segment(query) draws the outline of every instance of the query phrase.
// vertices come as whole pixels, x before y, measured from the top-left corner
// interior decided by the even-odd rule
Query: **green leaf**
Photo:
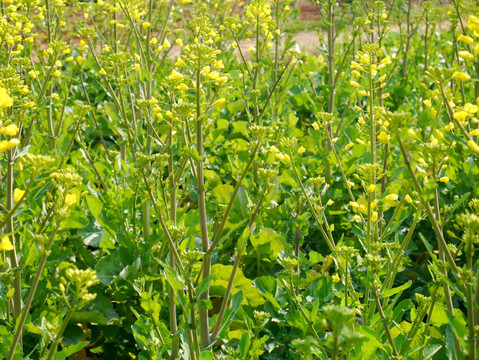
[[[315,251],[311,251],[310,253],[309,251],[309,266],[312,266],[321,262],[324,261],[324,257],[322,255]]]
[[[87,206],[90,212],[95,218],[99,217],[103,208],[103,204],[102,201],[95,196],[91,195],[87,195],[86,198]]]
[[[211,352],[207,351],[202,351],[200,354],[199,360],[215,360],[215,358],[213,354]]]
[[[71,345],[75,344],[79,342],[84,338],[84,334],[82,329],[77,325],[73,323],[69,323],[66,328],[63,334],[62,340],[62,344],[65,345]]]
[[[259,235],[253,236],[250,239],[251,243],[257,251],[261,252],[260,249],[268,251],[267,255],[272,259],[276,259],[281,252],[285,249],[280,239],[282,236],[272,229],[268,228],[262,228]],[[260,245],[270,245],[266,247]]]
[[[217,186],[211,191],[213,197],[221,204],[228,204],[231,198],[231,196],[234,190],[234,187],[228,184],[221,184]]]
[[[423,358],[425,360],[432,358],[443,346],[438,344],[431,344],[433,345],[427,344],[424,348],[422,352]]]
[[[278,302],[275,296],[276,294],[277,283],[275,278],[268,276],[263,276],[255,279],[254,282],[257,289],[262,293],[263,297],[267,300],[277,309],[281,309],[281,305]]]
[[[55,360],[61,360],[65,359],[70,356],[75,354],[84,348],[90,343],[87,342],[81,342],[74,345],[69,346],[63,349],[55,355]]]
[[[409,281],[398,287],[384,291],[384,292],[382,295],[383,298],[387,298],[392,296],[407,289],[412,285],[412,281]]]
[[[110,284],[117,277],[127,278],[137,272],[139,268],[141,260],[141,258],[133,259],[132,255],[126,248],[121,248],[106,256],[99,261],[96,267],[98,278],[103,284]]]
[[[92,323],[100,325],[105,325],[120,324],[120,317],[113,307],[110,299],[105,296],[98,294],[96,298],[91,302],[81,311],[77,311],[72,314],[70,321],[72,323]]]
[[[431,315],[430,322],[437,326],[438,326],[449,323],[448,314],[448,313],[444,305],[439,303],[440,304],[436,303],[434,307]]]
[[[89,222],[89,220],[87,216],[81,212],[79,211],[74,211],[63,221],[62,225],[66,228],[71,229],[82,229],[88,226]]]
[[[238,267],[233,284],[232,294],[236,294],[238,291],[242,290],[244,294],[243,304],[255,307],[265,304],[265,301],[259,290],[255,288],[252,281],[244,276],[242,270]],[[214,264],[211,268],[211,273],[214,277],[210,287],[210,293],[211,297],[223,297],[225,293],[226,289],[233,267],[232,265]]]

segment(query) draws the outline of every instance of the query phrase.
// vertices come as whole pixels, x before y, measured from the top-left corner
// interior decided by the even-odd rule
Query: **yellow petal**
[[[0,250],[7,251],[12,251],[14,248],[8,236],[4,236],[1,241],[0,246]]]

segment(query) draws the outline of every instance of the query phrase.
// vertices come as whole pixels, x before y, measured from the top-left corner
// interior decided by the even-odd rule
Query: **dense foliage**
[[[299,9],[293,0],[176,0],[4,0],[0,2],[0,216],[0,359],[248,359],[478,359],[479,319],[479,265],[475,251],[479,238],[479,119],[479,4],[475,1],[350,1],[316,0],[309,3],[320,18],[317,49],[301,50],[286,29],[301,26]]]

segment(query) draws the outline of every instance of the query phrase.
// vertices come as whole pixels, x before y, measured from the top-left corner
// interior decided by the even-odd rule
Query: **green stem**
[[[203,160],[204,152],[204,146],[203,141],[204,137],[203,130],[203,121],[201,113],[201,66],[198,65],[196,77],[196,122],[197,126],[196,139],[196,143],[198,158],[196,165],[197,177],[198,206],[199,210],[202,246],[203,253],[208,254],[209,249],[208,224],[206,206],[204,184],[204,164]],[[210,344],[209,333],[209,323],[208,310],[205,306],[199,305],[200,330],[201,338],[201,345],[204,349]],[[211,256],[205,256],[203,261],[202,270],[202,276],[203,280],[209,277],[211,269]],[[206,290],[201,294],[201,298],[206,301],[209,297],[209,285]],[[201,65],[201,58],[197,61]]]
[[[23,308],[21,317],[17,325],[14,337],[6,360],[12,360],[14,356],[17,344],[20,342],[23,329],[35,294],[43,271],[51,248],[54,241],[55,236],[60,226],[58,225],[52,232],[48,240],[46,248],[42,250],[42,255],[34,280],[32,284],[27,298]],[[61,219],[57,219],[57,223],[59,225]]]

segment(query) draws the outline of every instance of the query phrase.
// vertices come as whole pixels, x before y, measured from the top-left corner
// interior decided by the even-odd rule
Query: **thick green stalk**
[[[173,145],[173,124],[170,129],[169,136],[170,141],[169,142],[169,161],[168,165],[169,173],[170,207],[170,220],[176,227],[177,217],[177,211],[176,188],[174,172]],[[170,330],[172,334],[176,334],[178,330],[175,299],[175,295],[173,287],[170,284],[169,289],[169,308]],[[175,359],[178,357],[179,345],[179,339],[176,335],[172,340],[171,359]],[[172,254],[173,250],[170,244],[169,249],[170,249],[169,266],[174,269],[175,267],[175,260]]]
[[[392,348],[392,350],[394,357],[398,356],[397,348],[396,347],[390,330],[388,318],[386,316],[383,310],[377,290],[377,289],[374,284],[371,284],[372,289],[375,300],[378,307],[380,316],[383,321],[384,328],[389,342]]]
[[[402,73],[403,79],[406,75],[407,71],[408,58],[408,54],[410,49],[411,35],[411,23],[410,19],[411,13],[411,8],[412,0],[408,0],[407,13],[406,11],[407,17],[407,37],[405,49],[403,55]]]
[[[329,84],[329,92],[328,113],[334,113],[335,89],[334,59],[335,48],[334,40],[334,27],[333,4],[333,0],[328,0],[328,25],[327,29],[328,51],[328,62]],[[328,156],[324,156],[324,160],[325,178],[327,183],[330,184],[331,182],[331,166],[328,160]],[[331,151],[329,142],[326,142],[327,150],[326,154]],[[332,123],[327,125],[329,133],[332,133]]]
[[[201,68],[199,65],[197,69],[196,86],[196,121],[197,125],[196,142],[198,157],[196,164],[197,178],[198,204],[200,219],[201,236],[202,244],[202,250],[206,255],[209,251],[208,224],[207,217],[205,196],[204,183],[204,165],[203,158],[204,154],[203,133],[203,120],[201,114]],[[200,323],[201,345],[204,348],[210,344],[209,335],[209,324],[208,309],[204,306],[200,305],[199,312]],[[211,267],[211,256],[205,256],[203,261],[202,272],[203,279],[209,278]],[[201,296],[202,299],[207,300],[209,297],[209,286]]]
[[[467,245],[467,267],[470,273],[471,278],[468,280],[467,287],[467,313],[468,317],[469,347],[469,353],[468,355],[470,360],[477,360],[477,342],[475,334],[475,307],[473,291],[474,291],[473,286],[473,268],[474,264],[473,260],[474,254],[474,245],[471,239],[470,239]]]
[[[43,250],[41,259],[39,264],[37,270],[34,280],[32,284],[27,298],[25,304],[23,308],[21,317],[16,328],[14,337],[6,360],[12,360],[14,356],[16,347],[19,343],[21,339],[23,329],[35,294],[38,286],[39,281],[46,264],[46,262],[56,234],[60,226],[57,226],[52,232],[48,240],[47,246]],[[60,224],[60,219],[58,219],[57,224]]]
[[[15,149],[11,149],[8,151],[7,160],[7,199],[6,208],[10,213],[14,207],[13,196],[14,187],[13,160],[13,156]],[[14,292],[13,299],[13,319],[16,321],[20,315],[22,310],[22,305],[21,290],[22,286],[21,281],[21,271],[18,271],[13,281]],[[10,253],[10,260],[12,268],[19,270],[19,265],[17,257],[16,247],[14,235],[14,230],[13,217],[9,216],[7,223],[7,229],[13,249]],[[21,343],[21,332],[20,334],[20,345]]]

